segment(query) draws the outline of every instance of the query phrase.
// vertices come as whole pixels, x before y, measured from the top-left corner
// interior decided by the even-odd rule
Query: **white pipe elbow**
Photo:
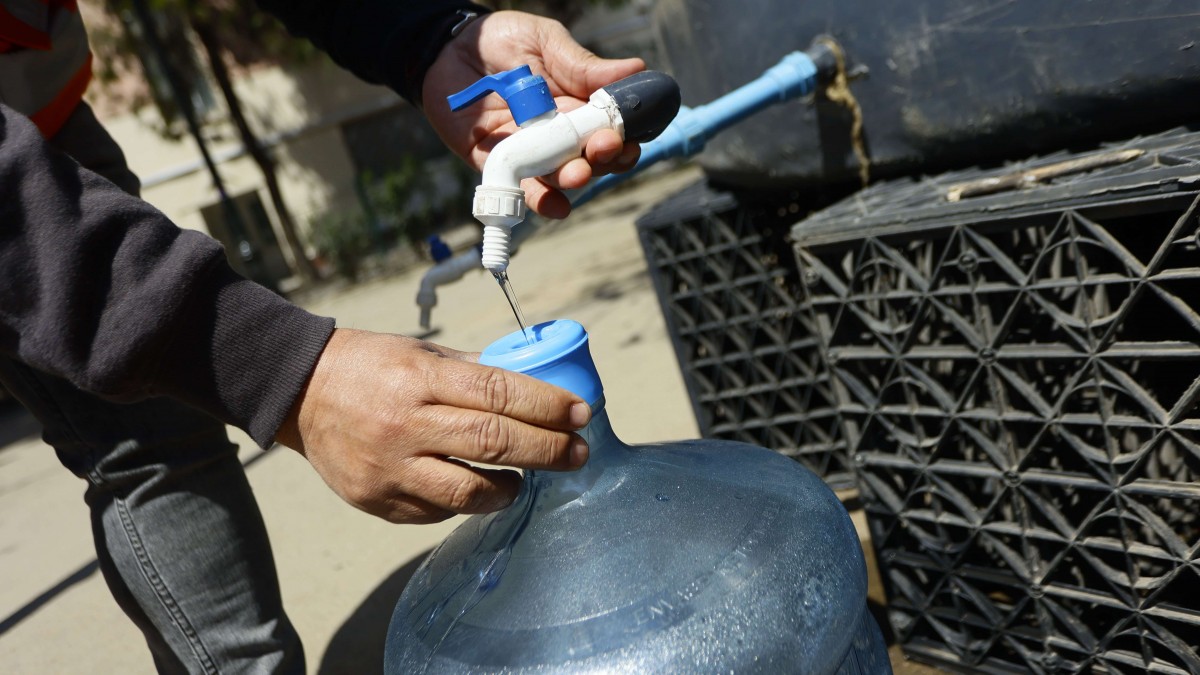
[[[552,111],[530,120],[515,133],[497,144],[489,154],[483,169],[482,183],[476,190],[473,205],[473,214],[485,226],[483,252],[481,258],[484,267],[494,273],[502,272],[508,267],[511,229],[525,219],[525,194],[520,184],[523,179],[549,174],[572,159],[578,157],[590,137],[599,129],[610,128],[624,135],[619,106],[609,93],[599,89],[585,106],[564,114]]]
[[[597,130],[608,126],[608,117],[595,115],[600,110],[588,104],[569,114],[550,113],[530,121],[517,132],[498,143],[490,153],[483,169],[482,186],[518,188],[522,179],[549,174],[578,155],[588,137]]]

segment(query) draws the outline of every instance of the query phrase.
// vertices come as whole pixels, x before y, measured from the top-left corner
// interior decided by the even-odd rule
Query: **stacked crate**
[[[702,435],[748,442],[794,457],[835,487],[850,487],[853,481],[831,391],[815,333],[798,307],[796,267],[785,235],[802,208],[791,195],[751,203],[700,182],[665,201],[637,221],[642,244]]]
[[[813,329],[820,354],[832,376],[819,390],[833,401],[841,422],[829,446],[846,446],[854,464],[887,589],[891,627],[908,654],[923,660],[981,672],[1200,672],[1200,270],[1200,133],[1175,132],[1081,155],[1062,154],[992,171],[966,171],[929,179],[878,185],[798,223],[792,230],[801,285],[797,323]]]

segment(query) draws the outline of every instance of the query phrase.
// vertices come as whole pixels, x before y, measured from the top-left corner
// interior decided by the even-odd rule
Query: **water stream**
[[[507,271],[493,273],[494,277],[500,286],[511,309],[522,333],[525,337],[527,344],[532,344],[532,340],[527,331],[525,319],[518,300],[508,275]]]

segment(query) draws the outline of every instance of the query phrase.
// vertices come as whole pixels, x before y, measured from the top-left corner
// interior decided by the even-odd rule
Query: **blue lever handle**
[[[545,113],[557,109],[554,100],[545,81],[541,76],[533,75],[529,66],[525,65],[512,70],[484,77],[460,92],[450,95],[447,100],[452,110],[457,111],[478,101],[491,93],[497,93],[506,101],[518,125]]]

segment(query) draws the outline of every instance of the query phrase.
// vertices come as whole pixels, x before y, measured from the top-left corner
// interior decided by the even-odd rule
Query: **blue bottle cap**
[[[497,340],[483,350],[479,363],[528,375],[571,391],[593,406],[603,397],[603,387],[588,348],[588,334],[580,323],[570,320],[557,320],[539,324],[527,329],[525,334],[517,330]],[[533,343],[528,344],[526,334]]]

